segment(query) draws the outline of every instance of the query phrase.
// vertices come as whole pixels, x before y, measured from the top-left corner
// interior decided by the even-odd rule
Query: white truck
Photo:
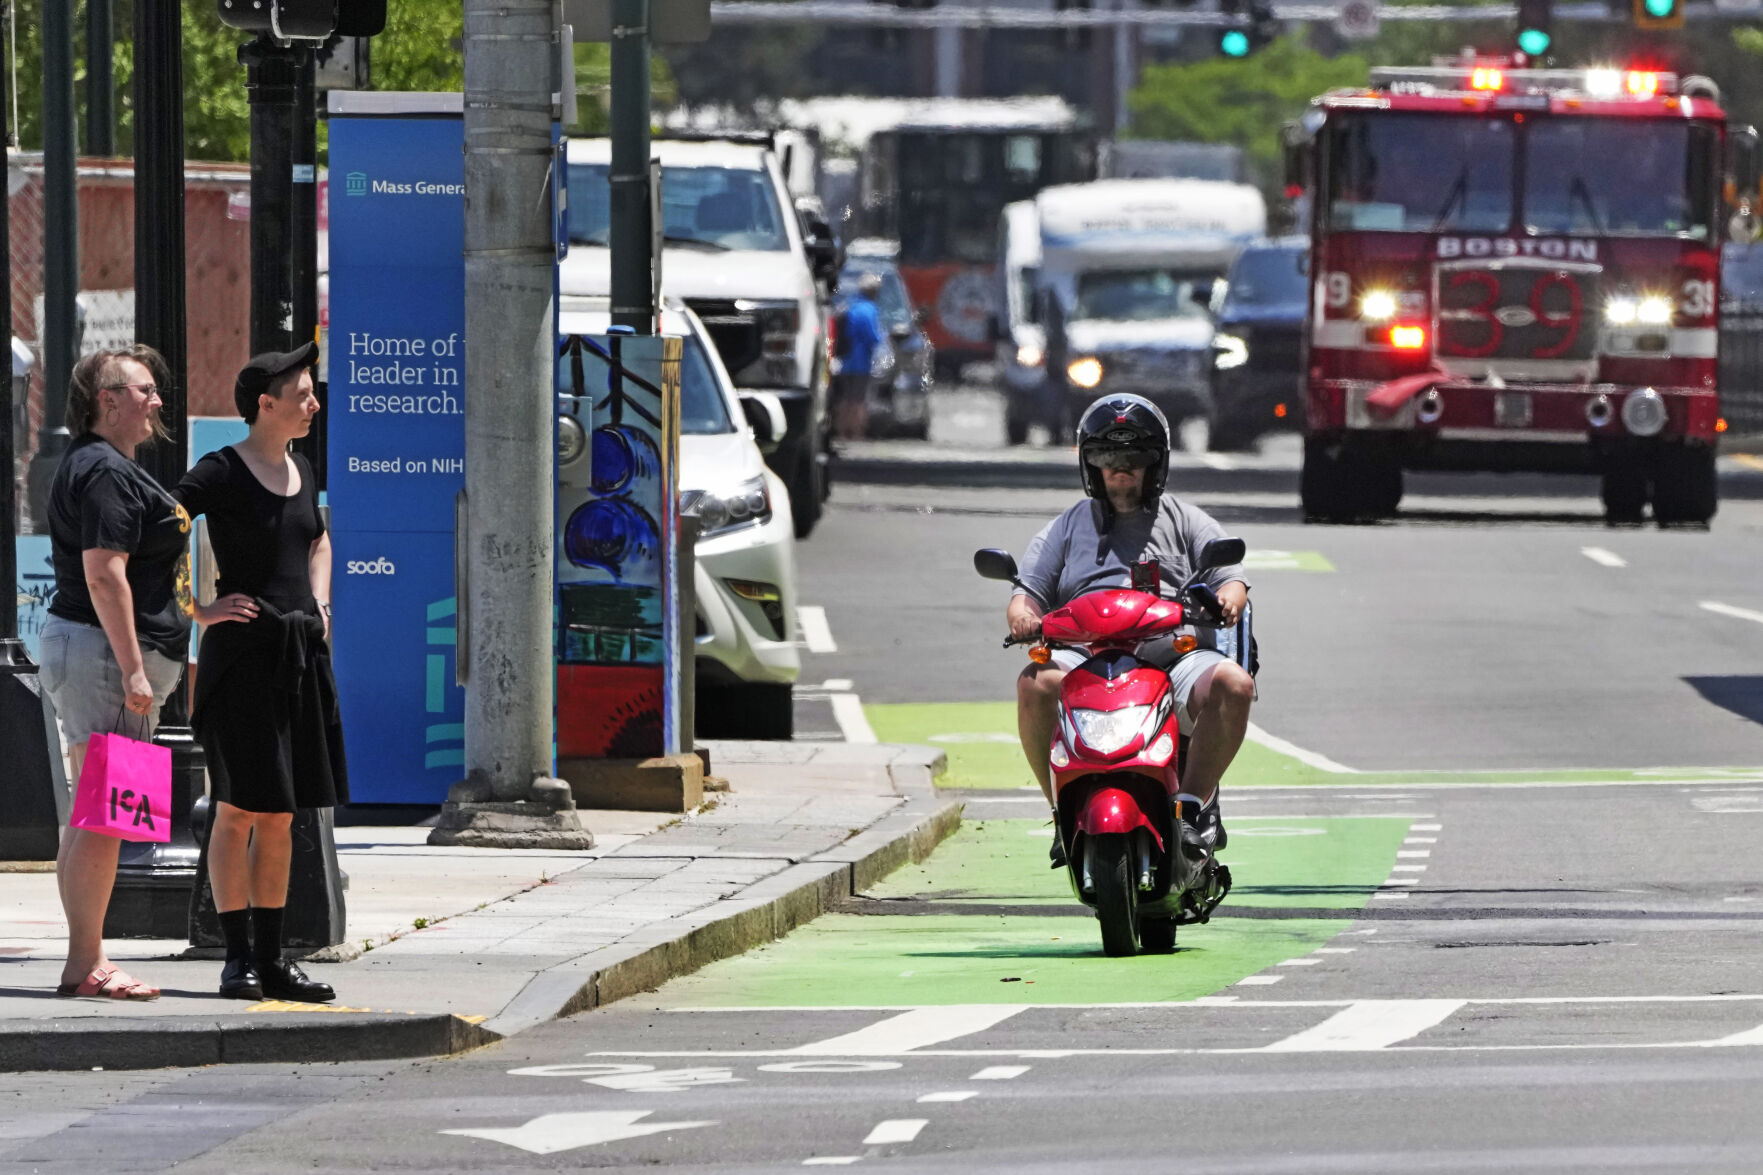
[[[1210,384],[1214,330],[1209,307],[1216,286],[1241,248],[1266,233],[1266,204],[1252,185],[1198,179],[1101,180],[1047,188],[1035,199],[1033,225],[1038,232],[1039,256],[1031,300],[1001,296],[998,332],[1017,368],[1028,368],[1035,329],[1042,334],[1041,356],[1047,383],[1035,399],[1050,414],[1044,417],[1056,439],[1063,439],[1086,404],[1108,392],[1130,392],[1148,397],[1166,413],[1186,448],[1204,450],[1212,411]],[[1006,220],[1006,232],[1030,230],[1025,218]],[[1001,364],[1007,394],[1014,373]],[[1017,242],[1005,241],[1006,258]]]

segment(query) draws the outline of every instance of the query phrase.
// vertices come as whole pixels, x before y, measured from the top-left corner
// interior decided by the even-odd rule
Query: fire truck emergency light
[[[1473,89],[1480,91],[1497,91],[1504,88],[1504,74],[1500,69],[1480,67],[1473,70],[1471,77],[1471,85]]]
[[[1625,77],[1625,87],[1630,97],[1643,98],[1653,98],[1659,89],[1659,75],[1649,71],[1629,71]]]
[[[1418,350],[1426,347],[1426,332],[1424,327],[1416,325],[1397,325],[1389,328],[1389,337],[1390,345],[1398,349],[1407,350]]]

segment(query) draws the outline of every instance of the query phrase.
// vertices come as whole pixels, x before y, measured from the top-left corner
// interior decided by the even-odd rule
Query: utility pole
[[[289,47],[265,33],[240,47],[238,56],[245,69],[250,111],[251,175],[250,259],[251,269],[250,352],[290,351],[293,341],[289,187],[298,117],[296,108],[301,57],[310,57],[310,49]]]
[[[296,346],[317,338],[318,324],[317,269],[317,200],[316,131],[317,127],[316,52],[309,49],[302,54],[296,78],[294,105],[295,128],[291,143],[292,189],[289,214],[292,337]],[[320,411],[308,436],[295,442],[295,451],[305,456],[313,468],[318,489],[326,490],[328,481],[326,436],[329,413]],[[322,403],[326,398],[328,371],[321,370],[314,374],[321,381],[316,388]]]
[[[560,64],[558,0],[465,0],[464,233],[466,355],[464,533],[457,537],[465,564],[459,612],[465,703],[465,779],[453,786],[429,843],[521,847],[591,848],[592,838],[581,825],[568,784],[552,777],[555,666],[552,609],[554,586],[555,248],[549,188],[558,159],[551,140]],[[614,271],[613,310],[624,305]]]
[[[115,153],[114,78],[113,64],[114,32],[112,0],[87,0],[86,104],[87,124],[86,154],[111,158]]]
[[[652,263],[649,180],[651,96],[650,77],[650,0],[612,0],[611,71],[611,174],[610,178],[611,318],[613,325],[629,326],[639,335],[654,334],[656,317]]]
[[[55,470],[71,439],[65,425],[67,385],[78,354],[76,297],[79,279],[72,5],[62,0],[48,0],[42,5],[44,174],[44,303],[43,362],[44,415],[28,477],[28,497],[31,517],[36,528],[46,531],[47,501]]]
[[[164,358],[167,371],[160,373],[161,416],[170,437],[142,447],[139,462],[163,487],[174,487],[188,466],[187,357],[182,87],[181,0],[135,0],[133,30],[136,60],[132,86],[135,106],[134,279],[136,298],[135,341],[153,347]],[[190,898],[197,879],[200,852],[191,825],[192,806],[205,790],[203,752],[191,729],[188,674],[164,704],[154,742],[172,750],[171,833],[167,843],[128,843],[122,850],[104,933],[118,937],[182,938],[187,927]]]

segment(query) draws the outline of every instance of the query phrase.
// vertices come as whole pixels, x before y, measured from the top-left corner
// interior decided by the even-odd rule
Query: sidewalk
[[[587,853],[428,847],[426,827],[341,827],[336,832],[342,867],[348,875],[348,942],[305,963],[309,974],[336,987],[339,999],[331,1006],[221,1000],[215,993],[221,962],[184,958],[182,941],[126,939],[107,942],[112,962],[165,990],[159,1001],[136,1003],[56,998],[66,932],[52,873],[0,873],[0,1070],[126,1068],[276,1061],[352,1060],[453,1053],[644,990],[784,934],[910,860],[920,860],[960,823],[960,804],[937,797],[933,780],[946,766],[942,752],[923,747],[829,743],[712,742],[712,767],[732,785],[695,815],[583,810],[598,843]]]

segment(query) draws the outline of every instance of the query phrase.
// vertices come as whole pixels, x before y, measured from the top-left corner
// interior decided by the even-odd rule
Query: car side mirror
[[[769,453],[783,440],[787,431],[787,423],[781,402],[774,393],[760,392],[741,392],[740,400],[744,415],[755,436],[755,440],[762,452]]]
[[[984,578],[1015,583],[1018,575],[1018,567],[1013,557],[1009,552],[999,549],[981,549],[975,552],[973,559],[975,571]]]
[[[1240,563],[1246,555],[1246,543],[1240,538],[1229,537],[1210,540],[1201,551],[1197,571],[1203,572]]]

